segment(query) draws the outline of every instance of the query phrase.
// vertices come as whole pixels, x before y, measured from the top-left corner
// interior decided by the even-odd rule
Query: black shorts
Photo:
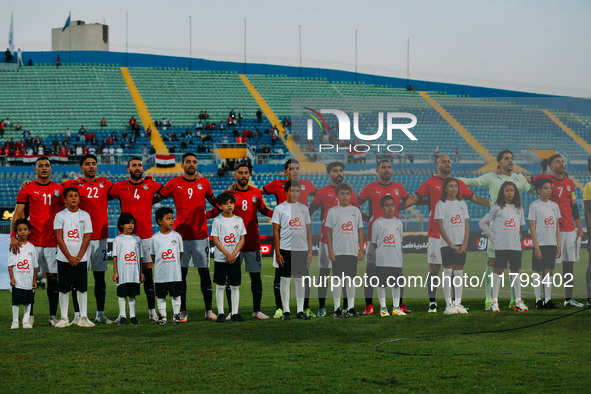
[[[373,271],[374,275],[379,279],[379,287],[393,287],[396,283],[396,278],[402,276],[402,268],[396,267],[392,267],[374,266]]]
[[[87,292],[87,262],[81,262],[76,266],[71,266],[68,262],[58,261],[58,274],[59,292],[63,293],[67,293],[74,289],[80,292]]]
[[[336,256],[336,260],[332,264],[332,270],[333,276],[336,276],[342,278],[343,276],[353,278],[357,275],[357,256],[343,255],[339,255],[341,256]]]
[[[510,270],[514,271],[521,269],[521,258],[522,252],[514,250],[495,250],[495,268],[499,268],[506,269],[508,263]]]
[[[217,285],[224,286],[227,284],[231,286],[241,286],[241,267],[240,260],[238,259],[232,264],[225,262],[214,262],[214,267],[213,282]]]
[[[180,296],[182,287],[182,282],[178,281],[180,282],[175,282],[155,283],[155,293],[156,297],[162,299],[169,295],[174,298]]]
[[[11,290],[12,290],[12,305],[15,306],[24,305],[28,305],[34,303],[34,289],[27,290],[16,288],[14,285]]]
[[[557,249],[557,246],[553,245],[548,245],[546,246],[540,246],[540,250],[542,255],[542,259],[538,261],[535,257],[535,250],[532,250],[532,270],[535,272],[541,272],[545,269],[554,269]]]
[[[130,282],[128,283],[124,283],[117,286],[117,296],[120,297],[134,297],[140,294],[140,284],[138,283],[134,283]]]
[[[278,268],[281,277],[304,276],[308,274],[307,260],[308,252],[306,251],[298,251],[280,250],[281,255],[284,260],[284,266]]]
[[[448,267],[452,265],[464,266],[466,259],[466,253],[462,254],[457,254],[450,246],[441,247],[441,254],[442,264],[444,267]],[[462,247],[461,245],[457,245],[458,246]]]

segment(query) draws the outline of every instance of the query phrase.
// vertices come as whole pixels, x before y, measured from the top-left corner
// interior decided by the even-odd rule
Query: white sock
[[[386,292],[385,287],[380,286],[378,287],[377,288],[377,293],[380,304],[380,308],[387,308],[386,301]]]
[[[519,276],[519,272],[518,275],[515,279],[513,286],[515,296],[515,300],[517,301],[521,300],[521,282]]]
[[[232,315],[236,315],[239,314],[239,303],[240,297],[239,286],[230,286],[231,293],[232,309]]]
[[[96,314],[96,318],[100,318],[100,317],[104,316],[104,311],[97,311]]]
[[[19,316],[20,307],[18,306],[13,305],[12,307],[13,321],[14,322],[18,322]]]
[[[347,298],[348,302],[348,308],[349,310],[354,309],[354,305],[356,292],[356,288],[353,284],[353,276],[346,289]]]
[[[156,315],[156,309],[149,309],[149,315],[152,316]]]
[[[77,312],[75,312],[74,315],[75,319],[77,317],[80,317],[81,316],[79,311]]]
[[[334,310],[335,311],[341,307],[341,302],[342,288],[343,290],[342,286],[338,286],[333,289]]]
[[[130,318],[136,317],[136,297],[131,297],[131,295],[128,299],[129,306]]]
[[[485,272],[485,285],[484,283],[485,291],[485,295],[486,299],[492,299],[492,295],[491,274],[494,273],[494,267],[491,267],[487,265]]]
[[[125,297],[118,297],[119,312],[119,316],[122,317],[126,317],[126,301]]]
[[[68,319],[69,296],[69,293],[64,293],[60,292],[59,295],[59,303],[61,315],[61,318],[65,318]]]
[[[303,278],[299,277],[301,278],[294,278],[295,290],[297,306],[297,313],[302,312],[303,312],[303,308],[305,295],[305,288],[303,284]]]
[[[290,288],[291,278],[289,277],[281,277],[280,280],[280,289],[281,297],[283,308],[284,313],[286,312],[290,313],[289,303],[290,299]]]
[[[454,284],[455,300],[456,305],[457,305],[461,304],[463,288],[463,283],[462,281],[456,281],[456,284]],[[456,277],[462,278],[463,274],[463,269],[461,270],[453,270],[453,274],[455,278]],[[458,282],[461,284],[457,287],[456,285]]]
[[[87,296],[88,296],[87,292],[79,292],[79,291],[76,293],[79,305],[81,318],[82,317],[87,317]]]
[[[401,288],[399,287],[393,287],[392,290],[393,301],[393,305],[394,309],[399,309],[400,307],[400,300]]]
[[[494,273],[493,282],[493,292],[492,294],[493,302],[498,302],[498,298],[500,289],[501,275]]]
[[[542,285],[540,280],[537,286],[534,285],[533,287],[536,300],[536,303],[542,299],[541,294]],[[541,279],[541,275],[540,273],[540,277]]]
[[[224,309],[224,297],[225,285],[217,285],[216,283],[216,302],[218,311],[218,315],[221,314],[225,314]]]
[[[29,322],[30,316],[31,304],[27,304],[29,305],[25,305],[24,308],[23,322]]]
[[[172,299],[171,304],[172,302],[173,315],[177,315],[180,314],[181,300],[180,296],[176,296],[178,297],[172,297]]]
[[[166,299],[164,298],[157,298],[157,306],[161,317],[167,317],[167,311]]]
[[[546,282],[544,285],[544,294],[545,302],[547,302],[551,300],[552,286],[552,284],[549,280],[547,284]],[[550,276],[550,280],[552,279]]]
[[[451,294],[451,284],[450,282],[452,275],[453,270],[450,268],[444,268],[443,272],[442,281],[442,285],[444,296],[446,302],[446,306],[452,305]]]

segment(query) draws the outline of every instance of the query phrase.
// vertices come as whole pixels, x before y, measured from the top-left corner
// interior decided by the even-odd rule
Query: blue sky
[[[0,38],[7,42],[10,11],[14,12],[15,44],[24,50],[51,50],[51,28],[62,27],[70,10],[73,20],[83,20],[89,23],[106,21],[110,28],[110,51],[125,51],[125,13],[129,15],[129,51],[180,56],[189,56],[189,15],[192,20],[192,54],[196,57],[218,60],[244,61],[244,18],[247,22],[246,61],[271,64],[299,65],[298,25],[302,28],[302,66],[341,69],[351,71],[355,69],[355,30],[358,31],[358,72],[406,78],[407,41],[410,37],[410,78],[586,97],[591,97],[591,50],[591,2],[580,0],[565,2],[537,0],[513,1],[327,1],[185,1],[168,2],[151,0],[105,1],[0,1],[2,11]]]

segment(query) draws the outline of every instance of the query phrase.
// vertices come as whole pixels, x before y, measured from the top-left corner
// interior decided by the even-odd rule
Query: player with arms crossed
[[[288,200],[276,207],[272,217],[274,241],[277,262],[280,268],[282,305],[284,313],[281,319],[286,320],[291,320],[289,303],[290,299],[290,289],[291,277],[294,276],[297,305],[297,319],[306,320],[312,319],[304,313],[304,305],[305,289],[302,276],[306,275],[312,260],[312,236],[310,224],[311,220],[306,206],[298,202],[300,186],[298,181],[287,181],[284,186]]]
[[[369,205],[369,212],[370,220],[368,228],[368,241],[366,255],[366,261],[367,265],[366,274],[369,277],[374,276],[374,270],[376,266],[375,259],[375,251],[373,250],[372,235],[372,226],[375,221],[382,216],[383,212],[380,208],[380,203],[382,196],[391,195],[394,200],[397,207],[399,207],[401,202],[407,199],[409,195],[402,184],[392,181],[392,168],[391,163],[387,160],[378,160],[376,172],[379,178],[378,180],[365,186],[359,195],[359,202],[361,207],[367,200]],[[363,315],[373,314],[373,287],[367,286],[365,290],[366,307]],[[402,302],[399,308],[406,313],[411,313]],[[399,219],[399,214],[397,210],[393,215]]]
[[[108,193],[113,184],[105,178],[96,176],[98,171],[96,155],[88,154],[81,157],[79,162],[83,175],[82,179],[66,181],[61,185],[65,188],[75,186],[80,192],[80,208],[89,214],[93,224],[93,232],[88,251],[90,268],[93,273],[95,283],[94,290],[97,309],[95,323],[113,323],[104,314],[106,291],[105,273],[108,269],[107,249],[108,227]],[[76,295],[76,289],[73,289],[72,294],[75,317],[72,324],[77,324],[80,318],[79,307]]]
[[[436,204],[440,201],[442,193],[442,186],[445,179],[451,177],[451,171],[452,167],[450,158],[446,155],[440,155],[437,160],[437,166],[438,174],[432,176],[422,183],[418,190],[402,204],[399,210],[409,208],[427,197],[430,210],[428,230],[428,255],[429,271],[427,279],[428,289],[428,293],[430,300],[428,313],[437,313],[436,292],[436,287],[432,285],[434,283],[430,276],[437,276],[440,271],[442,262],[441,253],[441,243],[440,236],[434,216]],[[485,206],[490,206],[489,202],[473,193],[462,181],[458,179],[459,191],[458,198],[471,201],[477,204]]]
[[[549,200],[552,193],[552,180],[540,176],[533,184],[540,198],[532,203],[529,208],[528,219],[530,222],[530,229],[533,243],[532,264],[532,269],[537,276],[538,280],[532,274],[532,279],[536,300],[535,309],[554,309],[558,308],[551,302],[552,278],[552,272],[555,266],[555,259],[559,258],[561,254],[560,229],[558,222],[561,216],[560,209],[556,203]],[[544,301],[542,301],[541,286],[544,285]]]
[[[552,179],[553,185],[550,200],[558,204],[561,213],[561,217],[559,221],[561,248],[561,256],[556,259],[556,263],[562,263],[562,272],[564,282],[569,284],[565,288],[565,297],[564,306],[582,307],[585,305],[573,299],[574,283],[574,264],[579,260],[580,243],[583,233],[580,216],[575,194],[575,185],[573,181],[566,177],[566,166],[564,161],[560,154],[555,154],[548,159],[548,165],[552,172],[552,175],[542,174],[536,177],[532,177],[531,181],[535,183],[536,180],[541,178]]]
[[[28,211],[28,219],[32,227],[29,242],[36,246],[39,269],[47,274],[47,293],[49,304],[49,323],[54,326],[58,322],[56,316],[59,298],[57,254],[57,244],[55,234],[53,230],[53,225],[56,214],[62,209],[63,200],[62,195],[63,187],[50,180],[51,172],[51,165],[48,157],[42,156],[36,159],[35,166],[36,180],[32,182],[20,190],[17,196],[17,204],[13,215],[10,251],[14,254],[18,254],[21,245],[15,234],[16,228],[14,224],[19,218],[25,218],[25,211]],[[31,304],[31,313],[30,320],[33,325],[33,304]]]
[[[318,190],[309,208],[310,217],[320,207],[322,220],[318,260],[319,267],[320,283],[324,283],[324,278],[330,278],[332,264],[328,254],[327,239],[327,230],[325,224],[326,219],[329,209],[338,205],[336,189],[339,184],[343,183],[344,179],[344,164],[340,162],[333,162],[327,165],[327,174],[331,181],[330,184]],[[326,312],[325,300],[328,287],[322,286],[318,288],[319,310],[317,315],[320,317],[326,317]],[[351,190],[351,198],[350,203],[352,206],[359,207],[359,203],[355,192]],[[348,310],[347,304],[343,307]]]
[[[310,180],[300,180],[300,165],[298,161],[292,158],[286,161],[283,172],[287,179],[275,180],[271,182],[259,189],[263,194],[275,196],[277,205],[279,205],[287,200],[284,188],[285,183],[292,180],[299,182],[301,187],[300,192],[299,202],[307,206],[309,197],[315,195],[317,189]],[[280,287],[281,277],[279,273],[279,266],[274,258],[275,275],[274,280],[274,292],[276,307],[274,318],[281,318],[283,314]],[[308,317],[314,317],[315,315],[309,307],[309,295],[310,289],[306,286],[306,294],[304,304],[304,311]]]
[[[153,263],[149,249],[152,236],[152,205],[154,201],[154,195],[160,191],[163,186],[158,183],[149,179],[143,179],[144,170],[141,158],[137,157],[133,157],[128,161],[127,170],[131,179],[117,182],[110,190],[109,195],[114,198],[119,200],[121,205],[121,211],[131,213],[136,220],[135,227],[135,234],[142,240],[142,268],[145,279],[144,284],[144,290],[146,294],[149,312],[149,319],[152,321],[157,321],[158,317],[155,310],[154,284],[152,268]]]
[[[514,158],[513,153],[509,150],[503,150],[497,154],[498,172],[490,172],[476,178],[458,178],[468,186],[488,188],[490,207],[494,207],[501,185],[507,182],[512,182],[520,193],[533,192],[532,188],[526,177],[521,174],[514,174]],[[489,238],[487,246],[488,263],[485,272],[485,310],[490,310],[492,303],[492,292],[491,281],[493,270],[495,266],[495,244]],[[512,287],[512,293],[509,308],[514,309],[516,301],[514,292]]]
[[[201,291],[204,297],[205,309],[205,318],[214,321],[216,317],[212,310],[212,285],[209,267],[210,261],[209,251],[210,247],[205,206],[206,199],[215,208],[216,199],[209,181],[204,177],[198,176],[197,171],[198,164],[197,157],[194,153],[188,152],[182,155],[183,176],[173,178],[161,189],[156,198],[155,203],[173,196],[177,215],[173,228],[183,237],[184,254],[181,263],[182,278],[181,299],[181,321],[186,322],[188,318],[186,301],[188,269],[190,265],[197,267],[201,282]]]

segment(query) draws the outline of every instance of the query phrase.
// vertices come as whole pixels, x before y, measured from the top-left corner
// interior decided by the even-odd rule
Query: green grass
[[[61,330],[46,326],[47,300],[44,289],[37,292],[36,325],[33,330],[11,330],[10,291],[0,291],[0,332],[2,339],[0,366],[3,372],[2,391],[8,392],[49,390],[70,392],[95,389],[113,391],[149,391],[153,392],[210,390],[323,391],[373,391],[394,389],[405,391],[587,391],[591,382],[588,373],[591,368],[590,310],[548,323],[517,331],[472,335],[452,335],[467,332],[510,329],[542,322],[575,311],[562,308],[563,289],[554,289],[554,298],[561,309],[554,311],[533,311],[532,287],[523,290],[526,301],[532,310],[523,314],[506,310],[507,299],[501,301],[502,313],[494,314],[483,310],[482,289],[466,289],[464,304],[472,310],[468,316],[445,316],[442,312],[442,292],[438,292],[440,313],[426,314],[426,289],[406,289],[406,305],[414,311],[410,316],[382,318],[375,316],[338,320],[331,318],[284,322],[276,320],[218,324],[202,320],[203,304],[198,284],[198,273],[192,269],[189,274],[189,322],[180,326],[168,325],[161,327],[146,323],[147,312],[144,294],[138,297],[139,326],[101,326],[89,329],[70,327]],[[263,271],[264,287],[263,311],[271,315],[274,311],[271,262],[266,258]],[[426,255],[405,255],[405,274],[423,274],[426,270]],[[582,302],[585,297],[583,284],[588,254],[584,252],[576,266],[576,295]],[[249,278],[244,274],[241,289],[241,314],[250,318],[252,304]],[[467,272],[481,277],[486,258],[483,253],[470,253]],[[109,282],[106,313],[114,319],[118,311],[114,282]],[[374,350],[378,343],[398,338],[420,338],[381,345],[383,350],[429,356],[387,354]],[[95,310],[91,276],[89,276],[89,315],[94,316]],[[524,267],[530,267],[531,253],[524,253]],[[357,307],[362,309],[362,291],[358,290]],[[317,300],[311,299],[313,309],[317,308]],[[509,290],[505,290],[501,297],[509,297]]]

